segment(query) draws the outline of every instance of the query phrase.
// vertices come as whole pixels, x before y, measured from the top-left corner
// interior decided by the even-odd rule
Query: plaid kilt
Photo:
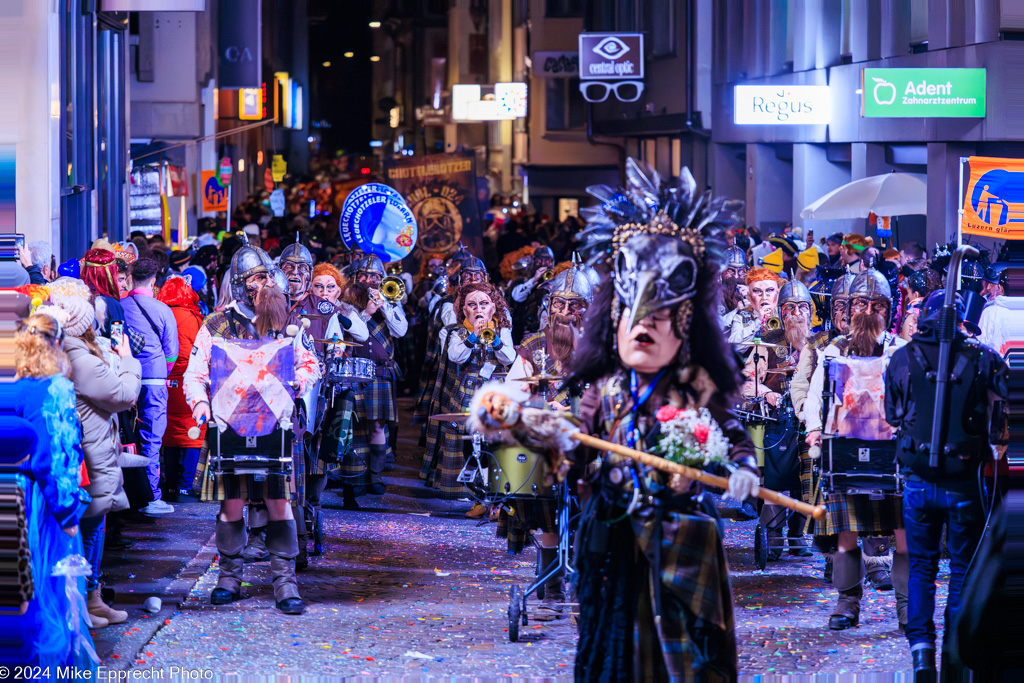
[[[324,475],[342,469],[345,456],[350,450],[353,434],[353,419],[354,401],[352,389],[346,388],[334,395],[333,407],[328,404],[317,434],[317,438],[307,443],[307,475]],[[316,458],[312,457],[315,452]]]
[[[428,344],[423,363],[419,384],[419,394],[414,410],[412,424],[425,424],[430,413],[430,407],[434,392],[438,373],[440,343],[439,334],[441,328],[440,321],[439,308],[435,308],[439,315],[433,316],[428,325],[427,340]],[[443,301],[437,305],[441,306]]]
[[[525,499],[512,501],[514,514],[510,516],[502,506],[495,535],[499,538],[506,538],[509,554],[520,554],[532,541],[532,531],[538,529],[543,533],[557,533],[558,500],[551,498],[540,498],[535,500]]]
[[[200,502],[213,502],[234,499],[240,499],[248,501],[275,500],[283,499],[292,501],[293,505],[300,506],[304,504],[305,482],[305,464],[301,446],[296,438],[292,442],[293,470],[291,474],[277,474],[271,473],[262,481],[256,481],[255,475],[214,474],[210,465],[207,448],[202,449],[196,475],[195,486],[200,492]]]
[[[394,396],[393,381],[378,378],[354,391],[354,411],[360,419],[370,421],[381,420],[392,423],[397,422],[397,408]]]
[[[872,500],[866,495],[831,494],[825,502],[826,516],[820,527],[813,531],[814,535],[829,536],[834,535],[842,531],[858,532],[859,536],[888,536],[893,534],[894,530],[904,528],[902,505],[902,496],[894,495],[887,495],[881,500]]]
[[[458,326],[454,325],[446,327],[447,333],[445,346],[439,349],[437,369],[433,380],[431,392],[426,411],[428,416],[445,412],[450,412],[444,408],[451,403],[451,390],[458,384],[446,382],[451,364],[447,358],[447,342]],[[425,449],[421,463],[420,478],[426,480],[433,469],[442,438],[441,431],[442,423],[436,420],[427,420],[424,432],[424,445]]]

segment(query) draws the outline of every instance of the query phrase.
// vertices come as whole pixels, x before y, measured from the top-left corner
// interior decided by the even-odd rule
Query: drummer
[[[285,246],[279,260],[281,270],[288,279],[290,310],[293,315],[309,321],[306,332],[314,341],[314,347],[321,363],[321,376],[326,378],[325,364],[343,355],[344,347],[324,342],[334,339],[341,340],[346,336],[364,343],[368,336],[367,326],[353,306],[343,302],[334,303],[315,294],[313,290],[313,260],[310,251],[299,242]],[[319,511],[322,497],[330,472],[338,468],[350,438],[337,433],[351,423],[351,401],[335,400],[330,405],[320,400],[320,393],[326,388],[325,381],[309,389],[303,400],[311,429],[306,435],[304,453],[306,464],[305,490],[307,499],[315,511]],[[307,542],[308,531],[305,527],[305,515],[299,515],[297,521],[300,554],[297,559],[297,569],[304,569],[307,564]],[[351,489],[346,489],[345,503],[350,509],[355,501],[351,496]]]
[[[758,345],[743,371],[745,381],[742,391],[747,399],[762,398],[771,406],[770,413],[776,421],[772,437],[765,440],[772,444],[768,449],[779,449],[781,455],[801,457],[800,480],[810,488],[811,460],[798,454],[802,449],[785,436],[796,433],[797,425],[791,411],[781,411],[784,395],[788,394],[788,381],[811,333],[813,302],[806,286],[801,281],[790,281],[782,287],[779,299],[783,329],[765,335],[777,344]],[[782,546],[781,532],[783,526],[788,526],[789,554],[801,557],[811,556],[809,540],[803,534],[807,517],[794,512],[789,514],[780,506],[767,504],[762,508],[761,521],[769,533],[769,558],[775,560],[781,558]],[[765,469],[769,466],[773,453],[765,453]]]
[[[583,334],[583,324],[586,311],[593,299],[593,288],[583,266],[574,266],[556,275],[551,282],[548,320],[545,330],[526,338],[516,352],[516,358],[505,381],[510,382],[538,376],[544,371],[555,376],[548,384],[547,394],[538,399],[556,409],[569,410],[572,402],[568,390],[557,388],[571,364],[576,347]],[[522,552],[531,531],[539,529],[539,574],[544,576],[549,566],[557,562],[558,534],[557,523],[557,503],[555,499],[517,500],[511,517],[503,506],[499,518],[497,536],[506,537],[509,553]],[[563,590],[563,572],[559,572],[546,582],[544,596],[535,620],[547,621],[562,617],[562,605],[565,601]],[[527,383],[519,381],[518,385],[526,391],[537,394],[542,386],[537,380]]]
[[[515,350],[511,340],[511,320],[501,293],[492,284],[478,283],[461,287],[456,301],[457,323],[445,327],[440,334],[440,361],[429,413],[466,413],[474,391],[497,372],[501,372],[515,360]],[[427,448],[421,473],[428,487],[435,489],[442,498],[457,499],[466,495],[465,489],[457,478],[465,463],[462,425],[454,422],[429,421],[427,432]],[[478,518],[487,512],[478,502],[466,515]]]

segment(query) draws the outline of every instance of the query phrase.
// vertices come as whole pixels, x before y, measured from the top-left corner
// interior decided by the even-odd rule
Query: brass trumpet
[[[543,272],[541,278],[541,282],[547,282],[551,280],[555,277],[554,269],[548,269]]]
[[[391,303],[396,303],[405,297],[406,293],[406,286],[404,282],[400,277],[394,276],[389,276],[382,279],[379,290],[382,296]]]
[[[772,316],[765,321],[764,326],[765,330],[770,331],[778,330],[782,327],[782,323],[779,317],[775,316]]]
[[[481,331],[480,338],[481,342],[487,345],[493,344],[496,338],[496,333],[494,329],[489,327],[485,328]]]

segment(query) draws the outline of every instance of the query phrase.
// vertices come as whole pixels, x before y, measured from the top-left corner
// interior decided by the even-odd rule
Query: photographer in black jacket
[[[943,523],[948,526],[948,550],[951,558],[949,588],[945,620],[947,634],[958,609],[964,577],[978,547],[985,525],[985,511],[980,486],[985,461],[1001,455],[1009,438],[1003,410],[1008,393],[1008,366],[993,350],[967,337],[958,328],[951,349],[948,415],[933,416],[939,351],[937,329],[944,293],[940,289],[929,296],[922,312],[918,331],[907,345],[893,354],[885,376],[886,420],[899,430],[897,457],[908,478],[904,494],[903,507],[909,563],[909,613],[905,633],[911,648],[916,680],[935,680],[935,582],[938,570]],[[947,422],[946,446],[935,468],[928,466],[933,419]]]

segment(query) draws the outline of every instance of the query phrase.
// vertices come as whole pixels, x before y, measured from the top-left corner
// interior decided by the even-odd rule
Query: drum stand
[[[511,586],[509,596],[508,619],[508,633],[510,642],[519,642],[519,627],[528,625],[526,602],[530,593],[536,593],[538,599],[543,599],[543,589],[546,582],[564,570],[566,580],[571,581],[571,577],[574,572],[570,559],[571,542],[570,525],[571,498],[568,481],[562,481],[560,501],[557,518],[559,537],[555,561],[546,571],[538,565],[538,576],[523,591],[517,583]]]

